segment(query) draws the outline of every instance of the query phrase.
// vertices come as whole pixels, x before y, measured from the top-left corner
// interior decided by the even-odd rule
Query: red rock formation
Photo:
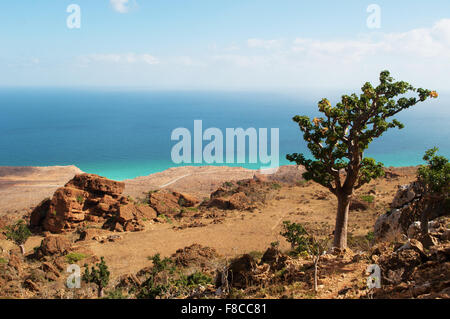
[[[50,200],[45,200],[37,207],[33,211],[30,218],[30,225],[33,227],[40,227],[44,230],[54,233],[59,233],[72,230],[78,227],[81,223],[86,221],[97,222],[103,222],[105,227],[112,229],[121,230],[125,228],[130,231],[141,230],[142,228],[139,224],[139,217],[155,218],[155,214],[150,207],[146,208],[138,207],[122,195],[124,188],[124,183],[110,180],[100,176],[91,174],[81,174],[76,176],[63,187],[58,189]]]

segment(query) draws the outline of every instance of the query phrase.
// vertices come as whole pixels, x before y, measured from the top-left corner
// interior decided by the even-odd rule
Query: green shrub
[[[6,238],[15,242],[19,245],[23,245],[26,241],[32,234],[25,222],[24,220],[19,220],[16,224],[8,226],[5,228],[6,232],[5,231]]]
[[[126,299],[126,296],[123,295],[122,289],[118,288],[111,291],[108,291],[106,296],[105,299]]]
[[[7,260],[1,257],[0,258],[0,264],[6,264],[9,262]]]
[[[79,204],[83,204],[84,201],[84,197],[80,195],[78,195],[76,199]]]
[[[74,253],[70,253],[65,256],[66,260],[69,264],[74,264],[88,257],[87,255],[80,253],[76,253],[72,252]]]
[[[361,199],[364,201],[368,203],[373,203],[373,202],[375,198],[374,196],[370,195],[363,195],[362,194]]]
[[[291,248],[297,253],[307,250],[308,240],[308,235],[306,229],[301,225],[296,223],[292,223],[289,221],[283,221],[283,231],[279,234],[286,238],[287,241],[291,244]]]
[[[201,272],[197,271],[189,275],[182,274],[180,270],[177,269],[170,258],[161,259],[160,254],[157,254],[147,258],[153,262],[153,266],[150,271],[147,278],[144,282],[138,289],[136,297],[140,299],[151,299],[167,297],[171,297],[171,298],[188,294],[194,289],[201,285],[211,284],[213,280],[211,277]]]
[[[375,240],[375,236],[373,231],[372,233],[371,231],[366,235],[366,239],[370,242],[373,242]]]
[[[97,263],[95,268],[93,265],[90,272],[86,263],[85,265],[86,269],[82,279],[87,283],[95,283],[98,288],[98,296],[100,299],[103,295],[103,289],[109,284],[110,273],[107,266],[105,260],[104,262],[104,257],[101,257],[100,263]]]
[[[448,194],[450,187],[450,164],[448,161],[448,159],[443,156],[438,156],[436,155],[438,148],[434,147],[434,148],[427,150],[423,158],[427,163],[427,165],[423,165],[419,167],[417,174],[418,180],[422,182],[426,188],[427,192],[432,193],[444,194]]]
[[[281,189],[281,185],[277,183],[272,183],[271,188],[275,190],[277,190]]]

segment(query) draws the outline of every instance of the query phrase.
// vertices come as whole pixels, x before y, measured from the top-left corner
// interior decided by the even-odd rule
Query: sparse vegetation
[[[419,181],[421,181],[426,188],[427,193],[441,194],[445,194],[447,197],[450,190],[450,164],[447,158],[440,156],[436,155],[438,148],[434,147],[434,148],[427,150],[424,155],[423,160],[427,162],[427,165],[420,166],[417,173]]]
[[[329,242],[328,238],[320,239],[315,236],[309,234],[306,230],[301,224],[293,223],[289,221],[285,221],[283,224],[283,230],[280,234],[290,243],[293,250],[296,254],[300,254],[305,253],[312,257],[314,266],[314,291],[318,292],[317,291],[318,287],[318,265],[320,260],[320,256],[325,252],[328,246]]]
[[[94,267],[93,265],[90,272],[87,264],[83,265],[86,267],[85,272],[82,279],[87,283],[95,283],[98,288],[98,296],[99,298],[103,297],[103,292],[104,288],[108,285],[110,277],[110,273],[106,264],[104,257],[101,257],[101,261]]]
[[[76,198],[77,201],[80,205],[84,203],[84,197],[80,195],[79,194]]]
[[[277,190],[281,189],[281,185],[277,183],[272,183],[271,186],[272,189]]]
[[[74,252],[70,253],[65,256],[66,260],[69,264],[74,264],[88,257],[87,255],[81,253],[77,253]]]
[[[370,195],[363,195],[361,196],[361,200],[362,200],[368,203],[373,203],[375,198],[374,196]]]
[[[165,297],[168,298],[189,294],[190,291],[201,285],[212,284],[212,278],[206,274],[196,271],[189,275],[185,275],[176,267],[171,259],[166,257],[162,259],[159,253],[147,258],[153,262],[153,266],[148,274],[148,277],[140,288],[139,286],[136,296],[140,299],[152,299]]]
[[[26,224],[24,220],[19,220],[19,221],[12,225],[6,226],[5,229],[5,234],[7,239],[14,241],[17,245],[21,245],[25,243],[27,240],[32,234],[30,230]]]

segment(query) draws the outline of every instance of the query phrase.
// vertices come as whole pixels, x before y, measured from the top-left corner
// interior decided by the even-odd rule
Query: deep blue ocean
[[[158,172],[177,165],[171,161],[171,148],[177,143],[171,140],[172,130],[178,127],[185,127],[193,131],[194,119],[203,120],[203,130],[210,127],[224,128],[279,128],[280,140],[280,164],[290,164],[285,158],[287,153],[308,151],[296,124],[291,120],[294,115],[317,115],[317,101],[326,96],[334,103],[340,95],[334,92],[324,92],[320,94],[243,92],[156,92],[140,90],[85,89],[10,89],[2,88],[0,92],[0,166],[34,166],[75,165],[86,172],[98,174],[112,179],[121,180]],[[439,99],[424,103],[401,113],[396,117],[406,125],[403,130],[391,130],[372,143],[366,154],[389,166],[405,166],[421,164],[424,151],[433,146],[439,146],[441,155],[450,156],[450,96],[441,95]],[[257,169],[260,164],[234,164],[240,166]]]

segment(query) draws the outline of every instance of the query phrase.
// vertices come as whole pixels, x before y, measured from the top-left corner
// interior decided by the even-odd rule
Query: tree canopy
[[[395,81],[390,75],[389,71],[382,71],[379,78],[380,84],[375,87],[368,82],[363,85],[361,94],[342,95],[341,101],[334,106],[325,98],[318,103],[318,107],[323,116],[311,119],[307,116],[296,116],[292,119],[298,124],[309,149],[315,159],[308,159],[302,154],[295,153],[287,155],[287,159],[305,167],[307,171],[303,177],[308,180],[313,180],[329,189],[332,193],[336,194],[342,191],[350,195],[353,190],[384,174],[383,165],[370,158],[363,158],[363,154],[373,140],[379,137],[390,128],[403,128],[403,124],[397,120],[391,118],[398,113],[430,97],[435,98],[439,95],[436,92],[421,88],[417,89],[405,81]],[[340,172],[345,172],[346,179],[341,181]]]

